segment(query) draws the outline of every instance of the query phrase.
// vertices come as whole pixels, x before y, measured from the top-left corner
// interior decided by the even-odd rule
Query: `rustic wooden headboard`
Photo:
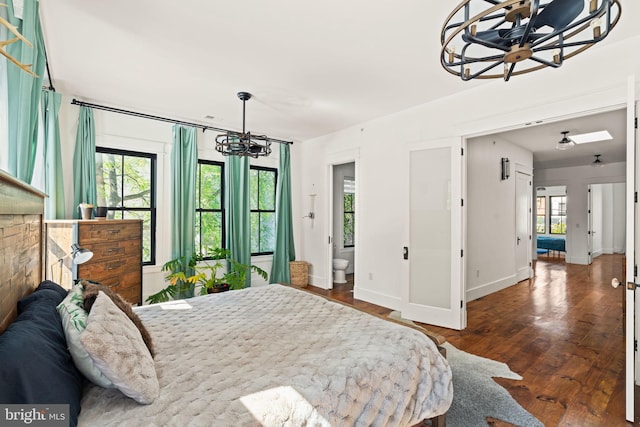
[[[0,169],[0,334],[4,331],[17,315],[17,301],[34,290],[44,277],[44,250],[43,243],[44,221],[44,200],[45,194],[11,176]]]

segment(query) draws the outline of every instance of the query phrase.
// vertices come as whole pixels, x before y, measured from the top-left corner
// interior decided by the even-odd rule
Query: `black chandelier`
[[[463,0],[448,16],[441,30],[441,64],[446,71],[459,77],[463,80],[501,78],[507,81],[513,76],[523,74],[548,67],[559,68],[564,61],[582,52],[605,38],[619,21],[621,8],[619,0]],[[587,2],[588,10],[584,9]]]
[[[252,95],[247,92],[238,92],[237,96],[243,103],[243,113],[242,132],[228,131],[226,133],[217,135],[215,139],[215,149],[224,155],[246,156],[255,158],[268,156],[271,152],[271,141],[281,142],[263,135],[251,135],[251,133],[245,131],[245,102],[250,99]]]

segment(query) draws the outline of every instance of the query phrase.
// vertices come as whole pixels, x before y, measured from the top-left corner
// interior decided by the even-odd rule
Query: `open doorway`
[[[536,219],[535,223],[536,237],[536,257],[541,258],[559,260],[565,260],[567,244],[566,238],[567,232],[567,193],[566,186],[540,186],[536,188]]]
[[[346,163],[333,165],[333,188],[332,195],[333,201],[332,205],[333,227],[332,233],[333,237],[332,250],[333,276],[333,287],[340,286],[344,287],[349,286],[352,291],[355,284],[354,278],[355,260],[355,232],[356,198],[355,161]]]

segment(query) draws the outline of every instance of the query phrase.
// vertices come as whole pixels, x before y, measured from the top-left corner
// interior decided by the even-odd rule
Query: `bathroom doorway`
[[[346,163],[333,165],[332,218],[333,227],[332,232],[333,239],[332,244],[332,260],[333,288],[339,287],[349,287],[352,291],[354,286],[355,256],[356,199],[355,161]]]

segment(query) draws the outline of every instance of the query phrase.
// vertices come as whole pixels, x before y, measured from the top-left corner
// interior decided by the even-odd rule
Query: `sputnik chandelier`
[[[215,149],[224,155],[248,156],[255,158],[268,156],[271,152],[271,142],[289,143],[285,141],[276,140],[263,135],[253,135],[249,132],[245,132],[245,103],[253,96],[247,92],[238,92],[237,96],[243,103],[243,111],[242,132],[228,131],[226,133],[217,135],[215,139]]]
[[[444,69],[466,81],[477,78],[481,79],[502,78],[507,82],[511,77],[549,67],[559,68],[564,61],[582,52],[605,38],[615,26],[620,18],[621,10],[620,0],[465,0],[458,5],[447,18],[442,28],[440,60]]]

